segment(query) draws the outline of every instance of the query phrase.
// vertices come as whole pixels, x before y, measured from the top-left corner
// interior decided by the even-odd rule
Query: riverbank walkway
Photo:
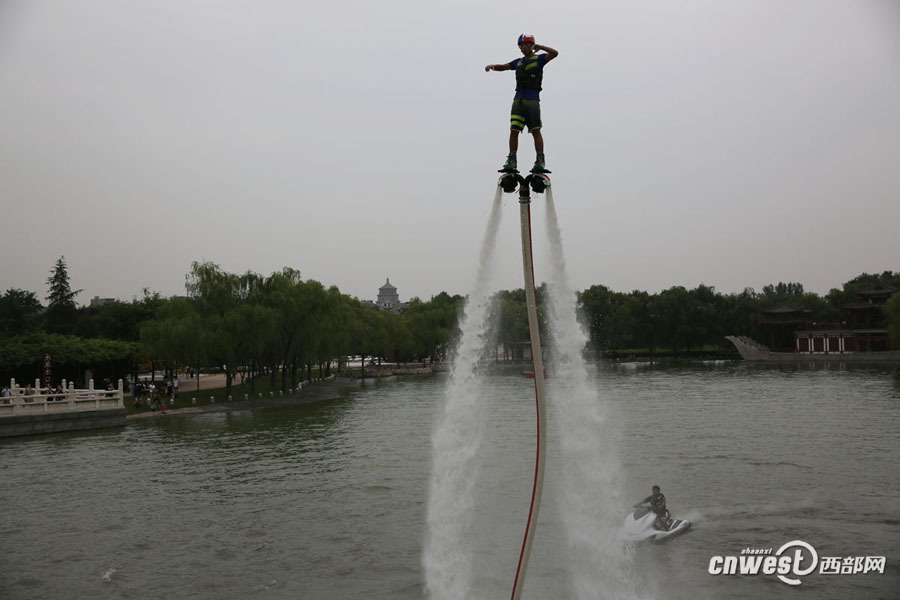
[[[57,388],[42,388],[38,380],[33,387],[29,384],[24,389],[13,380],[0,399],[0,438],[16,437],[61,432],[124,426],[127,410],[124,405],[124,385],[120,379],[116,388],[99,390],[94,388],[93,380],[89,381],[88,389],[76,389],[71,381],[67,386],[65,381]]]
[[[260,394],[255,398],[245,395],[233,399],[223,398],[214,403],[194,403],[176,408],[170,405],[166,411],[159,410],[128,415],[127,420],[154,418],[163,418],[172,416],[213,412],[228,412],[297,405],[340,398],[355,389],[360,389],[365,384],[359,379],[331,376],[324,379],[304,383],[296,389],[265,395]],[[189,394],[182,388],[180,394],[185,399]],[[221,389],[214,387],[206,388],[201,385],[201,389]]]
[[[59,388],[40,387],[40,380],[36,381],[34,386],[21,387],[13,378],[9,387],[10,395],[0,398],[0,418],[19,415],[28,415],[98,410],[124,407],[124,382],[119,379],[117,388],[109,390],[95,389],[93,380],[89,380],[88,389],[76,389],[73,382],[63,382]]]

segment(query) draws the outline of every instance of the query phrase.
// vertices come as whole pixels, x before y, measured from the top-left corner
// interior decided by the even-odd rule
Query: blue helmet
[[[535,39],[533,35],[529,34],[521,34],[518,38],[517,44],[520,45],[527,42],[534,43]]]

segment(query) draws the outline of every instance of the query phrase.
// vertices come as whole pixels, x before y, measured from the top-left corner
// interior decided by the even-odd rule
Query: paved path
[[[226,388],[226,377],[224,373],[219,374],[205,375],[199,376],[199,390]],[[198,390],[198,378],[179,377],[179,393],[194,391]],[[233,380],[233,384],[240,384],[240,378],[236,376]],[[165,380],[163,380],[163,387],[165,384]]]

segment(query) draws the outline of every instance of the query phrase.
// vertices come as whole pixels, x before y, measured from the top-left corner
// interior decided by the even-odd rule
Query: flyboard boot
[[[498,172],[505,173],[517,173],[517,160],[515,152],[508,155],[505,163]]]
[[[502,174],[497,184],[507,193],[511,193],[515,191],[518,186],[522,183],[523,179],[517,169],[516,153],[510,153],[507,158],[506,162],[498,172]]]
[[[551,173],[546,169],[544,153],[543,155],[542,153],[537,155],[535,163],[530,172],[533,173]]]

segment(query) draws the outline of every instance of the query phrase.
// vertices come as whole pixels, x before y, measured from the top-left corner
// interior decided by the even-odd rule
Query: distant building
[[[842,306],[846,320],[837,324],[817,324],[808,331],[797,331],[796,336],[796,352],[822,353],[871,352],[881,352],[895,350],[888,333],[883,307],[894,294],[900,292],[900,289],[888,287],[879,282],[873,289],[857,292],[856,301]]]
[[[891,351],[895,349],[889,336],[882,308],[892,296],[900,290],[879,284],[872,289],[858,292],[855,302],[843,305],[845,320],[839,323],[815,323],[810,317],[810,310],[797,306],[785,304],[761,311],[759,323],[770,332],[769,349],[775,352],[794,352],[808,354],[835,354]]]
[[[386,283],[380,287],[376,303],[379,309],[400,314],[406,310],[407,303],[402,303],[397,292],[397,288],[390,283],[389,278],[387,278]]]
[[[90,302],[90,306],[93,307],[100,306],[109,303],[115,302],[117,300],[114,298],[101,298],[98,296],[94,296]]]
[[[812,325],[811,310],[791,304],[782,304],[771,308],[767,308],[760,311],[759,320],[760,325],[769,332],[769,346],[772,351],[793,351],[796,344],[796,338],[795,331],[807,329]]]

